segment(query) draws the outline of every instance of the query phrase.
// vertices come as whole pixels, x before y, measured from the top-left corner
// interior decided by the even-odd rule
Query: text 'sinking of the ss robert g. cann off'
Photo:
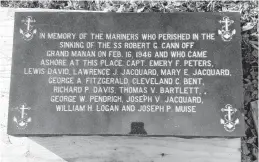
[[[14,38],[8,124],[8,133],[13,135],[62,134],[80,134],[91,135],[95,134],[120,135],[142,134],[146,135],[183,136],[244,136],[244,119],[241,112],[243,107],[241,54],[240,17],[239,13],[172,13],[168,14],[156,13],[141,14],[137,13],[98,13],[62,12],[16,12],[15,17]]]

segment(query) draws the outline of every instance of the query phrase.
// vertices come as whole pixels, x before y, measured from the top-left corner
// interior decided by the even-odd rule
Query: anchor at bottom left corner
[[[27,112],[32,109],[25,104],[23,104],[19,106],[15,108],[13,108],[19,112],[19,114],[13,117],[13,122],[17,125],[15,126],[19,129],[25,129],[32,120],[32,118],[28,116],[28,113]]]

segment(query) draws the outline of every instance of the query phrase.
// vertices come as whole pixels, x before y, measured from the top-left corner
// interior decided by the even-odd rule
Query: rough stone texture
[[[9,111],[8,134],[34,135],[39,134],[79,134],[83,135],[92,134],[122,134],[127,135],[130,131],[130,123],[135,122],[143,122],[147,135],[187,136],[240,137],[244,135],[243,101],[241,49],[240,44],[241,37],[240,24],[240,14],[227,12],[221,13],[174,13],[170,14],[152,13],[118,13],[72,13],[54,12],[50,13],[34,12],[17,12],[15,16],[12,74],[11,79]],[[46,50],[52,50],[58,48],[59,42],[64,40],[39,39],[39,32],[73,32],[78,34],[82,32],[93,33],[128,33],[138,34],[138,40],[125,41],[106,40],[110,42],[131,43],[144,42],[152,44],[152,41],[142,40],[141,35],[145,33],[200,33],[208,32],[215,33],[223,26],[218,22],[227,15],[233,22],[229,28],[232,32],[235,28],[236,33],[230,42],[223,41],[220,35],[215,34],[215,40],[204,40],[200,38],[191,49],[180,48],[179,51],[193,51],[206,50],[208,54],[205,60],[211,61],[212,67],[184,66],[181,59],[181,66],[149,66],[150,60],[157,60],[172,61],[176,59],[170,55],[166,58],[154,58],[155,51],[165,51],[170,53],[171,50],[160,47],[162,42],[168,42],[157,38],[158,49],[154,49],[151,45],[143,50],[152,52],[152,57],[136,58],[134,54],[140,50],[136,48],[126,48],[123,44],[121,49],[105,49],[95,46],[90,50],[99,51],[109,51],[116,50],[120,51],[123,57],[118,58],[110,57],[103,58],[97,57],[91,58],[99,61],[104,60],[108,62],[121,59],[124,66],[106,66],[98,63],[98,66],[88,68],[107,68],[111,69],[111,75],[103,76],[82,76],[73,74],[72,70],[76,66],[65,66],[71,75],[60,74],[58,75],[46,73],[39,75],[29,75],[24,73],[30,68],[43,68],[47,69],[62,68],[58,66],[43,66],[39,65],[42,59],[51,59],[46,56]],[[169,85],[140,84],[140,79],[161,79],[179,77],[181,82],[187,77],[202,78],[202,83],[194,86],[199,87],[198,94],[194,92],[187,95],[193,97],[201,96],[203,102],[193,104],[196,108],[195,113],[177,112],[175,106],[189,106],[190,104],[179,104],[166,101],[167,97],[186,96],[181,93],[163,93],[158,89],[173,86]],[[52,77],[71,77],[72,75],[75,79],[73,86],[87,86],[90,90],[86,93],[71,93],[61,94],[53,92],[53,87],[58,85],[49,83],[48,79]],[[114,88],[114,96],[123,97],[123,102],[92,102],[88,96],[109,96],[111,93],[92,93],[93,87],[103,88],[109,86]],[[32,16],[35,21],[34,26],[38,33],[29,41],[24,40],[19,30],[27,31],[22,21],[26,16]],[[232,116],[234,122],[238,119],[238,124],[234,126],[232,130],[228,130],[219,120],[227,118],[226,113],[220,110],[228,104],[232,105],[237,111]],[[231,72],[229,76],[198,76],[192,75],[195,69],[227,69]],[[82,103],[77,98],[75,103],[61,102],[50,102],[50,96],[65,95],[86,96],[88,103]],[[101,85],[97,83],[85,83],[84,77],[97,78],[118,78],[122,80],[127,79],[128,83]],[[122,71],[130,68],[145,69],[156,69],[158,76],[151,76],[121,75]],[[56,112],[56,105],[72,106],[76,105],[93,106],[93,111],[87,110],[83,112]],[[14,109],[20,107],[22,103],[31,109],[26,111],[25,120],[32,119],[22,130],[15,121],[20,120],[20,111]],[[151,112],[139,112],[140,105],[149,105],[170,106],[171,110]],[[147,87],[147,93],[137,94],[121,93],[119,87],[135,87],[138,86]],[[153,98],[153,102],[125,102],[129,97],[140,95],[148,96]],[[159,72],[162,68],[168,70],[173,69],[181,70],[180,76],[165,76]],[[100,107],[105,105],[118,106],[120,110],[113,112],[100,111]],[[134,67],[126,66],[126,61],[134,62],[142,59],[146,65]],[[121,106],[134,105],[136,110],[129,112],[123,111]],[[75,57],[81,61],[76,67],[80,69],[85,68],[82,63],[85,58]],[[131,51],[133,56],[130,61],[125,55],[126,51]],[[68,62],[76,58],[71,56],[60,58]],[[174,86],[182,90],[190,86],[182,84]],[[188,69],[189,76],[185,76],[182,71]],[[151,86],[156,88],[156,94],[150,91]],[[84,42],[95,41],[88,36]],[[76,78],[81,78],[82,83],[76,84]],[[115,69],[119,72],[116,76],[112,74]],[[78,42],[83,41],[76,37],[73,41]],[[137,84],[133,82],[133,78],[138,78]],[[158,103],[153,97],[160,97]],[[193,60],[186,56],[185,60]],[[85,48],[76,50],[89,50]],[[64,49],[71,51],[76,49]]]

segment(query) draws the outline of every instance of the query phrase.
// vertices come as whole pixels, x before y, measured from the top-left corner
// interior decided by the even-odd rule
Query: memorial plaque
[[[170,136],[244,136],[244,121],[242,113],[243,103],[240,22],[240,13],[125,13],[92,13],[70,12],[16,12],[15,17],[10,96],[8,123],[8,134],[17,135],[60,135],[64,134],[77,135],[132,135],[136,134]]]

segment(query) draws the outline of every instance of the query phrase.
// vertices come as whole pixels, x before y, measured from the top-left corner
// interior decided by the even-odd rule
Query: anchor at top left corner
[[[37,21],[31,16],[27,16],[26,18],[21,20],[21,21],[23,24],[23,28],[20,28],[19,31],[22,36],[23,39],[27,41],[30,41],[37,32],[38,31],[34,28],[33,24]]]

